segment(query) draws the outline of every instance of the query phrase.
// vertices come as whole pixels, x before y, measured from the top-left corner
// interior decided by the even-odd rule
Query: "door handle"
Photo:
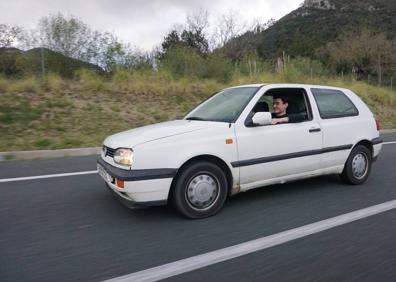
[[[321,128],[310,128],[309,131],[311,133],[316,132],[320,132],[321,130]]]

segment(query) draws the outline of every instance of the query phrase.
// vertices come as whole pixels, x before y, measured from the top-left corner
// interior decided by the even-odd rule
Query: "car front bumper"
[[[137,209],[144,208],[152,206],[156,206],[165,205],[167,204],[167,200],[148,201],[140,202],[135,201],[128,196],[128,195],[121,192],[117,190],[112,188],[107,182],[106,185],[115,198],[121,202],[124,206],[130,209]]]
[[[109,164],[99,157],[97,163],[99,173],[105,181],[107,186],[112,192],[114,196],[126,206],[131,209],[166,204],[168,197],[172,181],[177,172],[177,169],[155,169],[133,170],[126,170],[115,167]],[[117,179],[124,182],[123,188],[117,186]]]

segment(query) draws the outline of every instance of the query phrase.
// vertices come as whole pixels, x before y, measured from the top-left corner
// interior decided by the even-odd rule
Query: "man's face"
[[[273,109],[275,114],[286,114],[286,110],[288,105],[287,101],[286,103],[283,103],[282,99],[278,98],[275,98],[273,101]]]

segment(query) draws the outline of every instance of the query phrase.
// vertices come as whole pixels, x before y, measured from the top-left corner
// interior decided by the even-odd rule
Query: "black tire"
[[[341,175],[341,179],[348,184],[357,185],[364,183],[367,179],[370,173],[372,164],[372,158],[370,150],[365,146],[361,145],[357,145],[351,152],[345,164],[344,169]]]
[[[185,216],[192,219],[204,218],[215,215],[222,207],[227,197],[228,187],[227,179],[221,168],[211,162],[203,161],[197,161],[190,164],[185,168],[180,171],[174,184],[172,191],[172,202],[176,209]]]

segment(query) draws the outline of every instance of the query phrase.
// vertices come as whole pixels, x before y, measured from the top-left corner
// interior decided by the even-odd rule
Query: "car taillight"
[[[377,119],[375,119],[377,131],[381,130],[380,129],[380,121]]]

